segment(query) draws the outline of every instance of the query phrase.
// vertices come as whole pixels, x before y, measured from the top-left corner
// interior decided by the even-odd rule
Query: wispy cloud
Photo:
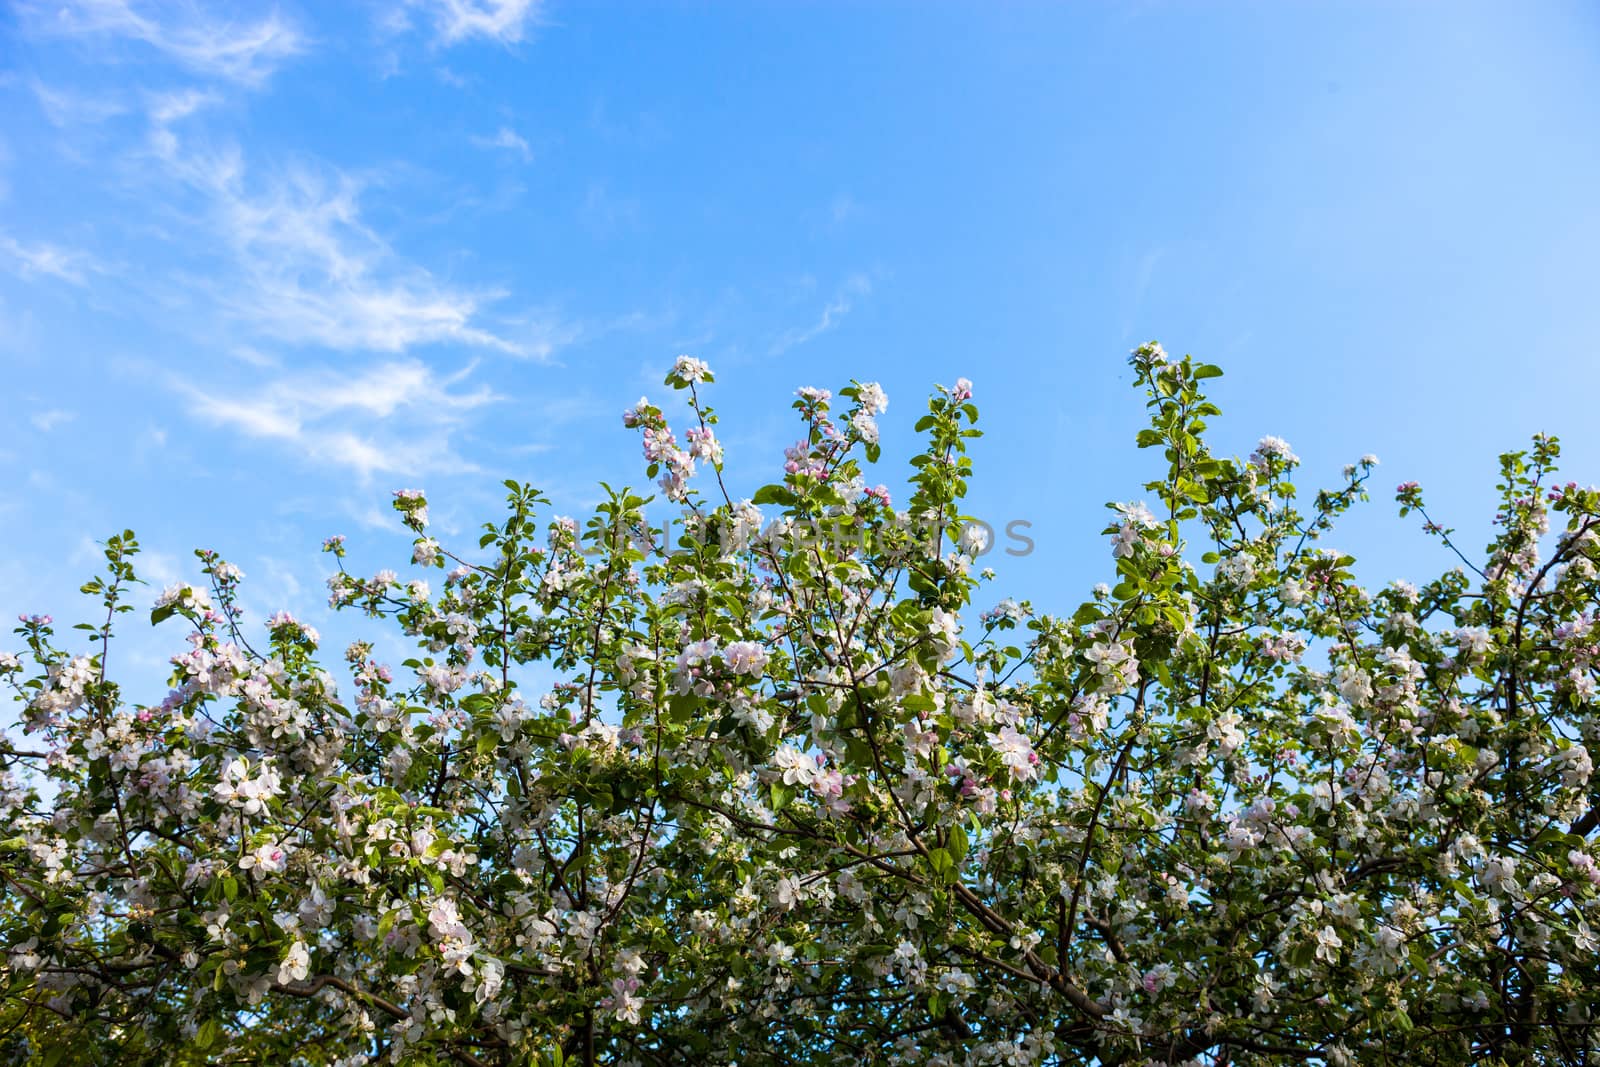
[[[524,39],[541,14],[542,0],[409,0],[410,6],[426,10],[442,43],[448,45],[478,37],[504,44],[516,44]]]
[[[840,320],[851,311],[854,301],[871,293],[871,282],[865,275],[857,274],[851,276],[842,284],[832,300],[825,306],[819,318],[810,326],[788,330],[773,343],[770,353],[776,355],[808,342],[837,326]]]
[[[549,361],[562,349],[606,331],[603,325],[596,325],[565,317],[553,310],[505,318],[503,332],[514,338],[519,354],[538,361]]]
[[[532,159],[532,151],[527,141],[510,127],[502,126],[493,137],[475,136],[471,138],[473,145],[484,148],[500,149],[516,152],[526,163]]]
[[[347,499],[341,502],[344,513],[362,527],[376,530],[391,531],[399,527],[399,519],[393,511],[386,511],[370,503],[357,504]]]
[[[152,94],[148,97],[147,108],[151,121],[161,128],[188,117],[203,108],[218,102],[220,98],[216,93],[192,89]]]
[[[1140,254],[1132,272],[1134,276],[1132,285],[1124,291],[1122,323],[1124,336],[1134,335],[1143,305],[1159,265],[1168,252],[1167,247],[1157,246]]]
[[[86,272],[96,269],[93,259],[86,253],[46,243],[25,244],[5,234],[0,234],[0,251],[13,271],[26,280],[42,275],[51,276],[76,285],[85,285]]]
[[[46,85],[35,78],[29,85],[47,119],[54,125],[60,127],[97,124],[124,113],[127,109],[125,102],[111,95],[79,92]]]
[[[76,416],[73,412],[61,409],[51,409],[39,412],[30,415],[30,423],[41,432],[49,432],[57,426],[73,420]]]
[[[210,14],[192,4],[149,6],[129,0],[32,0],[21,7],[29,26],[39,32],[87,38],[123,39],[142,42],[193,72],[250,86],[262,84],[286,61],[306,50],[308,43],[297,26],[274,10],[257,20],[248,21]]]
[[[620,114],[614,112],[607,99],[602,97],[594,99],[589,112],[589,129],[606,142],[636,150],[649,150],[669,138],[668,126],[659,115],[650,111],[630,111]]]
[[[472,367],[442,378],[419,360],[386,361],[357,372],[323,370],[292,372],[252,388],[224,392],[201,388],[186,380],[174,380],[173,387],[187,399],[190,414],[213,425],[228,426],[250,437],[281,441],[318,466],[333,465],[353,470],[365,481],[375,474],[413,474],[470,470],[474,467],[454,452],[450,438],[469,413],[498,399],[488,387],[460,388]]]
[[[36,356],[42,345],[40,328],[37,316],[31,306],[18,307],[8,302],[4,296],[0,294],[0,355],[17,355]]]
[[[522,347],[477,324],[481,308],[502,294],[453,288],[397,254],[361,220],[359,180],[334,168],[296,167],[263,182],[252,182],[236,147],[210,154],[185,154],[170,131],[160,128],[153,139],[156,151],[174,175],[203,196],[208,223],[229,253],[235,272],[215,285],[215,299],[226,312],[253,325],[263,336],[293,344],[311,344],[344,351],[402,352],[415,346],[448,341],[524,355]]]
[[[640,202],[635,198],[615,195],[604,182],[594,181],[588,187],[581,209],[581,218],[593,232],[602,237],[612,237],[623,230],[633,228],[638,224],[641,212]]]

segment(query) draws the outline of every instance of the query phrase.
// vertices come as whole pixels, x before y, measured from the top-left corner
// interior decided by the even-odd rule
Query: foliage
[[[74,644],[32,615],[0,669],[18,695],[25,740],[3,742],[0,1050],[39,1062],[977,1064],[1584,1063],[1596,1048],[1597,954],[1595,601],[1600,495],[1553,481],[1558,443],[1548,436],[1502,459],[1498,532],[1483,557],[1416,587],[1360,588],[1349,557],[1313,547],[1367,490],[1373,456],[1302,505],[1290,446],[1269,437],[1244,461],[1211,453],[1204,382],[1221,371],[1147,344],[1131,358],[1151,416],[1137,443],[1166,457],[1153,504],[1117,504],[1108,525],[1115,579],[1065,616],[1008,600],[973,613],[985,535],[962,515],[978,414],[965,380],[931,397],[904,509],[867,479],[887,398],[875,383],[797,394],[804,438],[788,450],[782,478],[739,500],[725,485],[704,363],[684,357],[668,377],[691,418],[681,445],[663,410],[644,401],[625,415],[680,525],[652,526],[643,496],[613,489],[587,522],[547,516],[534,489],[508,481],[507,512],[467,551],[435,542],[421,492],[396,493],[423,578],[350,573],[343,538],[330,539],[333,603],[384,621],[416,642],[414,658],[385,665],[368,642],[349,646],[344,684],[320,663],[313,629],[281,613],[261,633],[241,620],[238,567],[199,551],[204,582],[163,591],[151,619],[188,637],[160,704],[131,703],[107,670],[115,621],[138,603],[132,532],[106,541],[106,574],[83,587],[105,612]],[[1419,487],[1400,486],[1401,514],[1426,513]]]

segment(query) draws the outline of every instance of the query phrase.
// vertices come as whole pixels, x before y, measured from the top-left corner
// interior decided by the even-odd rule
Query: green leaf
[[[954,864],[959,865],[967,855],[970,845],[968,836],[963,826],[958,823],[950,828],[947,844],[948,851]]]
[[[690,694],[679,694],[672,696],[669,702],[668,716],[671,721],[678,724],[688,723],[694,716],[701,704],[701,699]]]
[[[787,507],[794,504],[796,499],[794,493],[786,487],[779,485],[767,485],[758,490],[751,499],[755,505],[774,504]]]

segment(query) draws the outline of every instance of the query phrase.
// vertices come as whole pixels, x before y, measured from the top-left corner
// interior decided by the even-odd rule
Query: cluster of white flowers
[[[704,361],[685,355],[680,355],[675,362],[672,372],[672,377],[685,384],[699,384],[710,380],[710,369]]]
[[[747,641],[731,642],[722,652],[723,661],[727,668],[734,673],[755,676],[760,676],[765,669],[769,658],[765,648],[755,642]]]
[[[1106,634],[1087,647],[1083,654],[1097,674],[1100,692],[1111,694],[1121,693],[1137,685],[1139,677],[1139,663],[1131,640],[1126,639],[1118,640]]]
[[[477,950],[477,943],[472,933],[462,920],[456,903],[449,897],[440,897],[434,901],[428,912],[429,928],[444,964],[465,976],[473,973],[472,958]]]
[[[311,958],[306,944],[301,940],[296,939],[290,946],[279,966],[276,981],[281,984],[302,981],[308,976],[311,964]]]
[[[238,809],[246,816],[257,816],[266,812],[270,801],[284,792],[280,777],[269,761],[263,761],[252,776],[249,761],[240,756],[231,761],[224,769],[218,782],[213,788],[213,794],[220,801]]]
[[[1036,775],[1039,758],[1029,737],[1014,727],[1007,725],[988,735],[988,742],[1015,781],[1024,782],[1033,779]]]
[[[1218,562],[1215,569],[1215,579],[1221,585],[1235,589],[1243,589],[1249,587],[1255,580],[1257,573],[1256,561],[1250,556],[1243,553],[1226,557]]]
[[[1294,454],[1288,442],[1276,436],[1266,436],[1261,438],[1250,457],[1250,463],[1263,472],[1269,471],[1274,461],[1290,466],[1297,465],[1300,461],[1298,456]]]
[[[211,610],[212,604],[209,593],[201,587],[186,583],[175,583],[166,587],[156,600],[154,606],[158,609],[176,607],[191,611],[203,612]]]

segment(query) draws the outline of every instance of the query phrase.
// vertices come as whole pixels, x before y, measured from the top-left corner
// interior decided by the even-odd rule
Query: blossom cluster
[[[664,382],[685,401],[682,420],[643,400],[625,414],[665,501],[611,488],[585,521],[557,514],[534,488],[509,481],[505,513],[466,546],[429,535],[428,496],[403,488],[392,501],[413,536],[407,568],[355,568],[363,547],[330,537],[329,605],[384,630],[324,664],[316,625],[283,611],[249,623],[239,605],[242,570],[203,550],[197,579],[142,593],[131,531],[106,540],[106,572],[86,585],[97,620],[59,637],[50,615],[23,615],[0,665],[22,736],[1,738],[0,1055],[20,1061],[163,1062],[179,1047],[198,1062],[587,1064],[875,1062],[907,1067],[999,1065],[1582,1062],[1600,1052],[1600,814],[1593,768],[1600,721],[1600,491],[1554,480],[1560,444],[1549,436],[1502,458],[1495,540],[1471,555],[1426,514],[1421,486],[1402,482],[1396,500],[1463,564],[1425,582],[1363,587],[1353,558],[1325,546],[1339,519],[1363,498],[1377,458],[1365,455],[1328,488],[1301,495],[1299,459],[1284,439],[1264,436],[1247,458],[1214,455],[1205,436],[1219,412],[1203,390],[1220,370],[1149,343],[1129,359],[1151,414],[1136,443],[1163,456],[1141,502],[1111,505],[1105,582],[1065,613],[989,593],[988,529],[965,513],[979,413],[967,378],[932,393],[904,488],[874,476],[889,398],[878,382],[796,392],[797,437],[758,488],[726,484],[706,362],[681,356]],[[174,638],[169,689],[140,698],[114,680],[113,629],[134,607]]]

